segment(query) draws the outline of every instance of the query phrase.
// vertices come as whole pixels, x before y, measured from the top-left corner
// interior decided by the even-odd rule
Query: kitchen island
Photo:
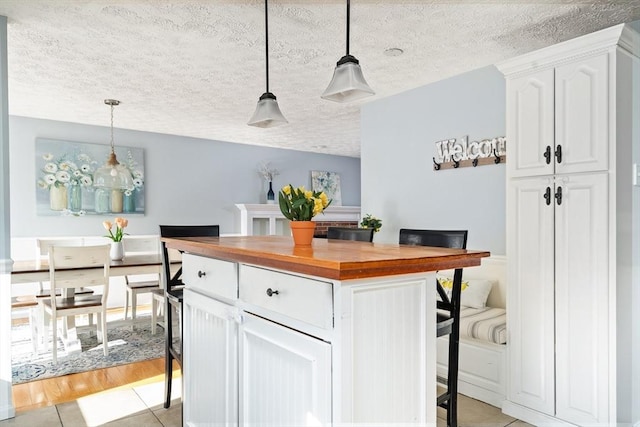
[[[489,252],[318,239],[310,247],[294,247],[291,237],[277,236],[240,237],[163,239],[167,247],[183,251],[184,313],[183,399],[185,425],[320,426],[333,425],[436,425],[435,270],[477,266]]]

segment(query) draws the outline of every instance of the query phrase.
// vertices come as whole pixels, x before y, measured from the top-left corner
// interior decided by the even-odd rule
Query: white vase
[[[124,252],[123,243],[121,242],[112,242],[111,245],[110,252],[110,256],[111,260],[122,260],[124,257]]]

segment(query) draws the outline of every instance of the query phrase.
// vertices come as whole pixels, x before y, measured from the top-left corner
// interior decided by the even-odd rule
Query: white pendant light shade
[[[325,99],[337,102],[349,102],[364,98],[375,94],[375,92],[370,88],[365,79],[358,61],[356,58],[350,55],[345,55],[337,64],[331,82],[321,97]]]
[[[264,128],[274,127],[288,122],[281,112],[277,102],[276,96],[269,92],[262,94],[258,102],[254,113],[248,123],[248,125]]]
[[[119,163],[116,157],[114,148],[113,131],[113,107],[119,105],[119,101],[111,99],[104,100],[104,103],[111,106],[111,152],[109,158],[106,163],[95,172],[94,177],[94,187],[115,190],[126,190],[134,188],[133,179],[129,169]]]
[[[353,56],[349,54],[350,32],[350,0],[346,0],[346,54],[338,61],[330,84],[321,96],[321,98],[337,102],[349,102],[361,99],[375,94],[366,81],[364,77],[358,60]]]
[[[265,0],[265,54],[266,64],[265,68],[266,74],[266,91],[261,95],[257,104],[256,109],[247,125],[265,128],[273,127],[288,123],[279,108],[275,95],[269,91],[269,66],[268,43],[268,0]]]

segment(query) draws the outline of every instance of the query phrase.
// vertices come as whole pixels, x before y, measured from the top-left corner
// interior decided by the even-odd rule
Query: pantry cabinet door
[[[609,131],[609,67],[608,52],[597,56],[560,66],[556,68],[555,82],[556,86],[556,134],[554,151],[561,150],[560,159],[555,155],[556,172],[561,174],[594,171],[603,171],[608,169]]]
[[[607,173],[587,175],[574,175],[556,180],[557,189],[562,189],[562,201],[556,208],[556,412],[558,418],[580,425],[606,425],[608,421],[609,371],[609,322],[608,235],[608,206]]]
[[[554,69],[548,69],[517,78],[508,80],[506,85],[507,103],[506,127],[508,162],[507,160],[508,177],[536,176],[553,174],[554,170],[553,154],[554,140]]]
[[[507,241],[508,275],[509,291],[507,297],[507,320],[509,347],[509,378],[508,397],[510,401],[553,416],[555,410],[554,343],[554,207],[552,178],[528,178],[519,180],[511,180],[508,187],[507,200],[508,209],[507,232],[511,236]]]

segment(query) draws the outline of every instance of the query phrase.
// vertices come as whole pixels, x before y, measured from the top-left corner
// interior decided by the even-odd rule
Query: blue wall
[[[362,214],[370,213],[384,220],[382,230],[375,236],[375,241],[397,242],[399,228],[469,229],[468,248],[488,250],[497,255],[505,254],[505,164],[434,171],[432,159],[436,154],[435,142],[468,135],[470,142],[505,135],[505,84],[503,75],[493,66],[476,70],[364,105],[361,114],[362,138],[361,158],[362,176]]]
[[[268,162],[281,172],[274,182],[274,191],[289,183],[311,187],[310,170],[337,171],[341,177],[343,206],[360,206],[360,159],[328,155],[151,133],[116,129],[114,138],[116,146],[140,147],[145,150],[145,215],[130,215],[128,231],[132,234],[157,234],[159,223],[171,224],[210,223],[220,224],[222,233],[240,232],[235,221],[236,203],[265,203],[267,185],[257,172],[260,162]],[[109,144],[109,128],[12,116],[10,120],[11,204],[11,237],[81,235],[101,235],[104,231],[101,222],[112,217],[89,215],[83,217],[37,216],[35,205],[36,178],[35,163],[35,138],[42,138],[104,144]]]

